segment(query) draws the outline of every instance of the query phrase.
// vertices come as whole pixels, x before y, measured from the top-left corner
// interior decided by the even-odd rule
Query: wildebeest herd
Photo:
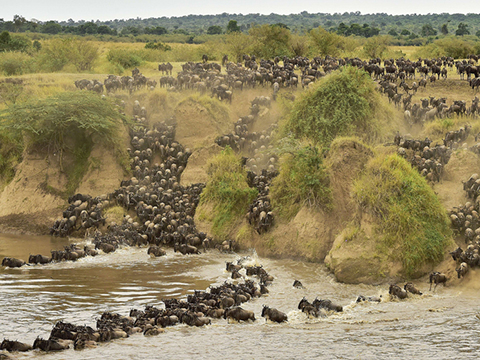
[[[52,235],[67,236],[80,229],[86,230],[105,225],[104,210],[115,203],[136,213],[138,223],[131,216],[125,216],[123,223],[111,225],[107,234],[94,231],[92,245],[81,248],[73,244],[48,256],[39,254],[30,256],[28,264],[44,264],[54,261],[74,261],[85,256],[95,256],[98,250],[108,253],[116,250],[120,245],[137,246],[148,246],[147,254],[163,257],[166,253],[162,246],[169,245],[182,254],[195,254],[214,247],[214,241],[204,233],[197,231],[193,218],[204,183],[185,187],[178,184],[192,152],[175,140],[175,120],[153,124],[149,129],[146,109],[136,102],[134,106],[135,125],[130,130],[131,139],[129,152],[134,177],[125,181],[112,193],[93,198],[87,195],[77,194],[68,200],[70,205],[52,227]],[[176,78],[171,77],[171,64],[159,65],[159,71],[169,72],[170,76],[161,78],[159,84],[173,91],[189,88],[202,92],[211,90],[211,95],[232,102],[233,91],[241,91],[245,87],[272,86],[274,101],[280,88],[301,86],[305,87],[327,73],[347,64],[361,68],[378,79],[380,88],[396,103],[400,103],[402,96],[405,110],[410,112],[410,118],[428,120],[439,116],[455,114],[476,116],[478,112],[478,98],[473,99],[470,108],[463,101],[455,101],[447,108],[445,99],[423,99],[421,105],[410,105],[411,92],[426,84],[421,80],[410,87],[404,80],[415,77],[415,72],[444,76],[446,67],[453,67],[453,58],[426,60],[413,63],[403,59],[386,60],[382,68],[380,59],[373,59],[367,62],[357,59],[315,58],[311,60],[305,58],[262,60],[257,63],[254,57],[244,56],[244,64],[226,63],[227,74],[222,75],[220,65],[209,63],[186,63]],[[165,327],[181,323],[193,326],[202,326],[211,323],[210,318],[234,319],[238,321],[255,320],[255,314],[240,307],[242,303],[268,292],[267,287],[273,280],[262,267],[244,267],[241,263],[226,265],[234,280],[243,279],[243,283],[236,284],[228,283],[189,295],[186,300],[164,299],[164,310],[149,306],[142,310],[132,310],[129,316],[105,312],[97,322],[97,329],[60,322],[55,325],[48,340],[38,338],[32,346],[4,339],[0,348],[10,351],[25,351],[37,348],[46,351],[63,350],[72,343],[77,350],[137,332],[147,335],[160,334]],[[259,234],[269,230],[274,220],[268,195],[270,183],[277,173],[275,165],[279,159],[268,150],[274,126],[259,134],[249,130],[263,107],[270,107],[271,97],[259,97],[252,100],[249,115],[240,118],[234,125],[234,132],[217,138],[216,144],[249,153],[243,164],[248,168],[248,185],[258,188],[259,194],[248,210],[247,219]],[[468,138],[470,128],[466,126],[454,132],[447,133],[443,144],[432,147],[429,140],[407,140],[399,136],[394,139],[400,155],[411,158],[411,162],[429,181],[439,181],[453,149]],[[477,177],[466,182],[466,190],[475,204],[468,203],[463,207],[452,211],[452,224],[464,235],[468,245],[465,251],[459,248],[451,255],[458,263],[458,277],[464,276],[469,268],[480,264],[478,252],[480,233],[478,218],[477,194],[480,187]],[[123,89],[132,92],[141,88],[154,88],[158,83],[134,70],[131,77],[109,76],[103,84],[97,81],[81,80],[74,83],[80,89],[112,92]],[[311,316],[318,317],[326,311],[341,312],[343,307],[328,300],[316,299],[311,303],[304,297],[297,308]],[[479,71],[471,61],[455,64],[460,75],[466,72],[474,89]],[[402,288],[392,283],[388,294],[404,300],[408,293],[422,295],[410,282]],[[264,305],[261,316],[276,322],[288,321],[287,314]],[[446,284],[446,275],[435,272],[430,275],[430,285]],[[19,267],[26,264],[21,260],[6,257],[2,262],[2,266]],[[228,241],[217,246],[218,250],[229,251],[235,250],[235,242]],[[383,298],[359,296],[356,301],[380,302]],[[407,95],[398,96],[396,83],[397,79]],[[248,276],[258,276],[258,286]],[[295,69],[300,69],[300,76],[295,73]]]

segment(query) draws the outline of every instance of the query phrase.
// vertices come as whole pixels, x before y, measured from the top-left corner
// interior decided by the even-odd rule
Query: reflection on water
[[[18,354],[19,358],[41,357],[45,359],[140,359],[171,358],[182,359],[219,357],[265,359],[295,359],[316,357],[341,359],[362,358],[437,358],[448,359],[471,356],[480,350],[478,335],[480,322],[476,315],[479,309],[476,290],[452,288],[439,288],[435,294],[428,292],[428,284],[416,284],[426,295],[412,297],[405,301],[389,301],[387,286],[345,285],[337,283],[322,265],[286,260],[257,259],[275,279],[268,296],[243,304],[244,308],[255,311],[257,321],[253,323],[228,324],[224,319],[212,320],[212,325],[202,328],[192,328],[182,325],[167,329],[165,333],[153,338],[138,335],[104,344],[94,349],[77,352],[71,349],[57,354],[41,354],[37,352]],[[215,252],[194,256],[183,256],[169,251],[165,258],[149,258],[145,249],[125,248],[111,254],[54,264],[29,266],[18,269],[0,269],[0,338],[9,338],[32,343],[37,336],[47,337],[54,324],[60,320],[82,325],[95,326],[96,320],[104,310],[126,314],[133,308],[143,308],[146,304],[160,306],[163,298],[182,297],[196,289],[205,289],[211,284],[220,284],[230,276],[225,270],[225,261],[232,261],[239,256]],[[68,244],[70,240],[46,237],[0,235],[0,258],[7,256],[28,259],[29,254],[47,254],[53,249],[59,249]],[[344,306],[344,312],[321,319],[309,319],[296,308],[303,295],[312,300],[316,297],[330,299]],[[263,303],[288,313],[289,323],[280,325],[267,323],[260,316]],[[355,299],[359,295],[383,295],[384,302],[356,304]],[[295,279],[301,280],[306,289],[296,289],[291,286]]]

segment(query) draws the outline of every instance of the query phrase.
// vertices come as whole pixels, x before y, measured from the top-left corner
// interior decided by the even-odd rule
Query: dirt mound
[[[217,105],[218,101],[204,97],[197,98],[191,97],[179,103],[174,112],[177,124],[176,131],[176,141],[188,148],[194,149],[201,146],[207,146],[214,143],[215,138],[225,133],[232,132],[233,126],[230,121],[228,112],[222,103]]]
[[[40,234],[47,234],[54,221],[61,216],[63,211],[68,204],[61,194],[65,189],[67,182],[65,175],[60,170],[58,156],[35,153],[26,153],[22,162],[18,165],[15,177],[4,189],[0,194],[0,232]],[[123,171],[112,151],[96,144],[89,158],[90,167],[80,184],[79,188],[75,192],[96,196],[109,193],[118,188],[123,177]]]
[[[330,250],[337,234],[341,232],[345,225],[351,221],[354,213],[350,192],[352,184],[369,159],[373,156],[373,151],[354,138],[339,138],[333,144],[325,162],[330,173],[330,183],[332,188],[334,207],[332,211],[326,212],[320,209],[313,209],[307,206],[302,207],[295,217],[288,222],[278,221],[277,225],[268,233],[261,236],[248,229],[246,224],[240,228],[237,234],[238,240],[245,246],[255,246],[257,252],[266,255],[272,255],[280,257],[296,257],[303,258],[313,261],[322,261]]]
[[[187,186],[192,184],[201,182],[204,183],[208,180],[207,170],[207,166],[208,160],[219,153],[222,149],[219,145],[214,144],[209,146],[195,150],[193,152],[191,156],[189,157],[187,165],[181,177],[181,185]]]
[[[462,205],[467,201],[463,188],[462,181],[466,181],[472,174],[476,173],[480,174],[480,160],[478,156],[472,152],[467,150],[458,150],[452,154],[450,160],[444,169],[444,175],[442,181],[434,185],[434,191],[437,193],[438,197],[447,210],[455,206]]]
[[[18,165],[15,177],[4,189],[0,194],[0,231],[6,231],[11,232],[16,228],[15,232],[45,233],[46,227],[50,226],[57,217],[61,215],[62,209],[65,203],[63,199],[47,191],[47,186],[59,189],[63,189],[66,183],[66,178],[60,171],[58,160],[57,156],[47,156],[36,153],[29,154],[25,153],[22,163]],[[34,230],[38,227],[38,231]]]

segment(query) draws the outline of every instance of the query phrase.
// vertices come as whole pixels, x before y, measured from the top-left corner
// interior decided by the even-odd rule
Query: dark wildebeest
[[[417,289],[416,288],[413,284],[414,283],[409,282],[404,285],[404,290],[413,294],[422,295],[422,293]]]
[[[161,248],[157,246],[152,246],[148,248],[147,253],[148,254],[150,254],[156,257],[164,256],[166,255],[166,251]]]
[[[304,288],[303,284],[298,280],[294,280],[293,287],[298,288]]]
[[[429,291],[430,290],[431,291],[432,284],[435,283],[435,286],[433,291],[435,291],[436,287],[441,283],[445,286],[446,286],[447,278],[448,277],[444,274],[437,272],[432,272],[429,277],[430,287]]]
[[[69,349],[69,346],[65,344],[61,344],[58,340],[51,340],[53,339],[46,340],[37,337],[33,345],[33,349],[37,349],[37,348],[44,351],[59,351]]]
[[[311,316],[318,317],[319,315],[317,308],[310,303],[308,301],[305,297],[299,302],[298,309],[302,310],[302,312],[306,313],[306,314]]]
[[[2,266],[11,267],[11,268],[20,267],[26,264],[25,263],[23,260],[13,258],[5,257],[2,261]]]
[[[255,321],[255,316],[253,312],[254,311],[251,311],[245,310],[240,307],[234,307],[236,308],[226,309],[224,315],[224,319],[231,318],[237,321],[246,321],[250,320]]]
[[[24,352],[32,350],[32,348],[30,345],[17,341],[13,341],[5,339],[4,339],[2,343],[0,345],[0,350],[7,350],[8,352],[12,352],[17,351]]]
[[[341,312],[343,311],[343,307],[339,305],[334,304],[331,300],[320,300],[316,298],[313,302],[312,305],[317,308],[317,310],[323,309],[322,308],[330,311]]]
[[[268,308],[270,307],[264,305],[263,307],[261,316],[268,320],[280,323],[282,322],[286,322],[288,319],[286,314],[274,308]]]
[[[400,299],[404,299],[408,297],[407,291],[406,291],[402,289],[397,285],[396,284],[392,284],[391,286],[390,284],[389,293],[390,295],[398,297]]]

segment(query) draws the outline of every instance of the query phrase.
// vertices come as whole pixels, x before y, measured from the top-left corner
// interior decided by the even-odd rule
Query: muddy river
[[[406,301],[390,301],[387,286],[346,285],[336,282],[323,265],[289,260],[274,260],[257,257],[253,250],[242,254],[222,254],[214,250],[197,256],[184,256],[169,250],[167,256],[160,258],[149,258],[145,248],[124,248],[110,254],[84,258],[76,262],[67,262],[45,265],[26,266],[19,269],[0,268],[0,339],[7,338],[32,344],[37,335],[47,339],[54,324],[60,320],[93,327],[104,310],[127,315],[132,308],[143,309],[146,304],[162,307],[162,299],[175,297],[182,298],[196,289],[206,289],[210,284],[222,284],[231,275],[225,271],[225,262],[249,255],[255,263],[261,264],[275,279],[268,295],[246,303],[241,306],[254,311],[257,319],[254,323],[229,323],[222,319],[212,320],[212,325],[197,328],[180,325],[167,328],[165,333],[151,338],[136,333],[128,338],[100,344],[97,348],[78,351],[70,350],[47,354],[36,351],[23,354],[14,354],[14,358],[71,359],[189,359],[195,358],[266,359],[370,359],[374,358],[401,359],[448,359],[476,357],[480,349],[479,290],[465,287],[439,287],[435,293],[429,292],[427,283],[417,282],[417,287],[424,292],[424,296],[412,296]],[[0,234],[0,259],[6,256],[28,259],[28,254],[47,254],[53,249],[59,249],[70,242],[60,238],[7,235]],[[298,302],[305,296],[312,302],[316,296],[330,299],[344,306],[343,313],[329,315],[325,318],[312,319],[297,310]],[[266,323],[260,315],[263,303],[288,313],[289,322],[285,324]],[[358,294],[369,295],[382,295],[383,302],[355,304]],[[292,286],[294,279],[301,280],[306,289],[297,289]]]

